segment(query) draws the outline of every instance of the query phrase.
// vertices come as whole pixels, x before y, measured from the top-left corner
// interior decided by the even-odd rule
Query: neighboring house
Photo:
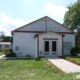
[[[5,48],[7,48],[11,46],[11,42],[0,42],[0,51],[1,51]]]
[[[75,46],[75,33],[69,29],[65,27],[61,24],[47,16],[44,17],[39,19],[23,26],[12,31],[13,41],[13,51],[17,54],[15,55],[22,57],[20,56],[25,56],[30,55],[34,57],[47,56],[57,56],[70,55],[70,49]]]

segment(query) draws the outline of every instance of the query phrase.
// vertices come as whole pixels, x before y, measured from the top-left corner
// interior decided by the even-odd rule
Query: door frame
[[[44,50],[43,53],[44,51],[43,56],[57,56],[57,52],[58,40],[57,38],[47,38],[43,39],[43,48]],[[51,51],[50,47],[52,47],[52,43],[51,45],[52,41],[56,41],[56,54],[52,55],[52,49]],[[49,55],[45,55],[45,41],[49,41],[49,51]]]

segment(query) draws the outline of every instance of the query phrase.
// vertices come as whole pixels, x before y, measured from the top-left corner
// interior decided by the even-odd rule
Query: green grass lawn
[[[73,74],[67,74],[63,73],[63,72],[53,65],[48,61],[44,58],[41,58],[37,59],[23,59],[9,60],[0,60],[0,80],[74,80],[72,78]]]
[[[0,56],[3,55],[5,54],[2,52],[0,52]]]
[[[64,58],[70,61],[79,65],[80,65],[80,57],[72,56],[68,56]]]

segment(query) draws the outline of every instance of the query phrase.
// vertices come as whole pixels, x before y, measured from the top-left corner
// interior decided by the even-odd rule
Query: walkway
[[[63,72],[68,73],[80,72],[80,66],[77,65],[66,60],[62,59],[58,57],[46,57],[46,59],[47,59],[53,64],[62,70]]]
[[[1,54],[0,59],[4,57],[6,55],[2,55]]]

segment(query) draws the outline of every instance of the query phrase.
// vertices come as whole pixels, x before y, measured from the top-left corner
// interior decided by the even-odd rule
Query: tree
[[[0,42],[11,42],[12,44],[13,40],[12,36],[2,36],[2,39],[4,39]]]
[[[64,25],[72,30],[77,29],[76,42],[76,46],[79,45],[80,45],[80,28],[77,27],[80,26],[80,0],[79,0],[73,4],[70,4],[67,8],[69,9],[66,13],[64,17],[64,21],[63,25]]]
[[[64,23],[63,24],[67,27],[68,27],[73,30],[77,28],[77,25],[80,25],[80,0],[79,0],[73,4],[70,4],[67,8],[69,9],[66,13],[64,17]]]
[[[12,36],[5,36],[5,33],[1,31],[0,34],[0,42],[11,42],[12,44],[13,40]]]

